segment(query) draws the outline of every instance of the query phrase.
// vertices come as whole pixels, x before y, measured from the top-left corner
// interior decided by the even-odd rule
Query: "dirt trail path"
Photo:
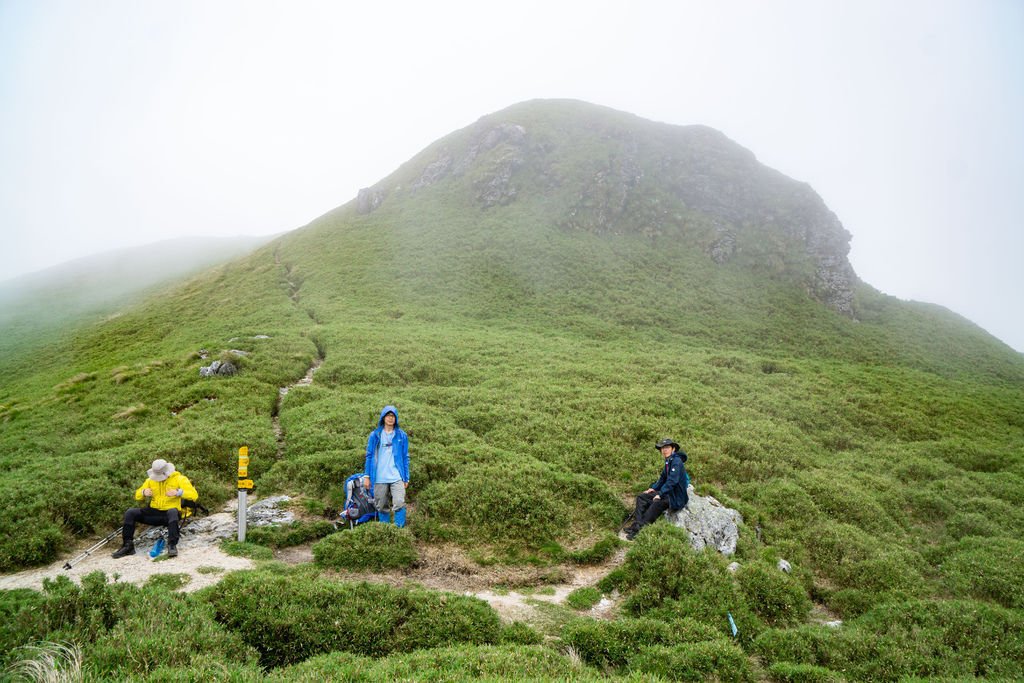
[[[48,566],[12,574],[0,575],[0,589],[30,588],[40,590],[44,580],[65,576],[80,584],[81,576],[100,570],[113,580],[141,585],[154,576],[162,574],[185,574],[188,578],[182,590],[193,591],[215,583],[227,572],[250,568],[254,565],[250,559],[230,556],[219,550],[220,539],[230,536],[232,527],[237,531],[237,522],[232,510],[228,509],[193,522],[182,530],[178,558],[168,558],[165,552],[154,560],[148,555],[161,529],[149,529],[136,535],[136,554],[115,560],[110,554],[120,546],[120,538],[116,538],[79,561],[69,570],[64,569],[65,564],[96,543],[99,539],[83,541],[66,556]]]
[[[420,560],[411,569],[382,572],[327,572],[339,580],[382,583],[399,587],[420,587],[478,597],[489,603],[505,621],[534,621],[537,603],[564,604],[566,597],[577,588],[594,585],[612,569],[622,563],[625,553],[624,547],[605,563],[594,566],[523,567],[481,566],[472,561],[457,546],[425,546],[420,549]],[[83,575],[102,570],[111,580],[140,585],[161,574],[186,575],[183,591],[193,591],[214,584],[228,572],[253,568],[256,564],[249,559],[226,555],[219,547],[221,539],[237,537],[237,519],[232,502],[225,510],[193,522],[182,531],[178,557],[171,559],[164,553],[154,561],[148,554],[161,530],[152,528],[136,536],[136,555],[114,560],[110,555],[119,546],[119,538],[79,560],[69,571],[63,568],[66,562],[75,558],[96,541],[84,541],[67,556],[45,567],[0,576],[0,590],[23,588],[41,590],[44,580],[65,576],[79,584]],[[309,545],[275,551],[275,560],[295,565],[314,561]],[[611,618],[615,602],[605,599],[588,612],[596,618]]]
[[[478,597],[486,601],[507,621],[532,621],[536,615],[536,603],[564,604],[567,596],[577,588],[593,586],[610,571],[623,563],[627,548],[621,548],[607,562],[592,566],[561,565],[554,567],[491,566],[483,567],[469,559],[461,549],[452,545],[422,546],[416,565],[409,569],[378,572],[332,572],[331,575],[343,580],[381,583],[398,587],[420,587]],[[291,564],[310,562],[313,558],[308,546],[275,552],[275,559]],[[604,599],[588,612],[594,618],[612,618],[616,605],[613,600]],[[557,583],[550,580],[557,576]]]

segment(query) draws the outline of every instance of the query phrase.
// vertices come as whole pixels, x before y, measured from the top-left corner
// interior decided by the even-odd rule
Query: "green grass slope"
[[[78,326],[100,320],[155,293],[159,288],[240,257],[269,241],[268,237],[185,237],[87,256],[40,271],[0,282],[0,372],[9,371],[8,363],[18,359],[29,363],[48,338],[56,340]]]
[[[643,533],[620,572],[605,582],[626,596],[626,613],[612,632],[574,627],[557,635],[581,653],[595,652],[582,673],[560,658],[537,669],[539,676],[586,678],[599,671],[668,676],[682,666],[733,681],[770,674],[777,680],[895,679],[901,676],[996,675],[1024,662],[1021,643],[1010,636],[1022,606],[1019,538],[1024,527],[1024,364],[1020,356],[963,319],[935,307],[899,302],[852,280],[849,310],[839,313],[818,278],[822,248],[844,260],[845,234],[809,188],[779,175],[712,130],[666,126],[576,102],[531,102],[495,114],[436,143],[353,202],[239,260],[155,297],[118,317],[75,332],[57,349],[7,377],[0,392],[1,571],[51,560],[71,537],[113,528],[150,460],[165,456],[191,477],[209,506],[233,495],[235,448],[246,443],[259,490],[299,493],[336,505],[342,480],[362,467],[364,441],[384,403],[396,403],[412,442],[411,530],[418,543],[450,541],[505,562],[553,562],[614,532],[625,512],[624,496],[650,483],[660,466],[652,442],[667,433],[684,444],[698,492],[717,496],[746,516],[737,559],[748,568],[732,579],[719,558],[695,554],[669,528]],[[949,644],[950,624],[1000,633],[995,664],[982,651],[960,657]],[[471,669],[485,653],[514,668],[514,654],[500,649],[503,636],[494,630],[447,658]],[[310,579],[291,594],[259,575],[244,580],[267,586],[267,619],[291,612],[284,602],[332,589]],[[804,624],[811,599],[853,624],[839,635]],[[291,665],[341,647],[316,643],[287,660],[251,641],[265,666]],[[369,660],[346,658],[344,662],[308,660],[296,677],[339,664],[356,671],[385,670]],[[239,375],[201,379],[197,369],[216,357],[235,358]],[[654,618],[674,625],[689,641],[644,640]],[[211,597],[216,623],[236,637],[234,607]],[[295,382],[320,359],[313,385],[296,387],[279,403],[278,388]],[[735,614],[745,636],[729,643],[722,614]],[[770,570],[781,556],[795,565],[791,579]],[[606,640],[625,647],[613,662],[602,660]],[[726,260],[713,257],[724,233],[734,247]]]

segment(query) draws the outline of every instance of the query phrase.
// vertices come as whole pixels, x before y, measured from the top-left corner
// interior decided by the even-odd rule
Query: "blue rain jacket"
[[[366,450],[364,471],[370,478],[371,486],[375,483],[376,465],[376,455],[381,434],[384,429],[383,418],[389,411],[395,414],[395,430],[392,442],[392,451],[395,462],[402,480],[407,484],[410,480],[409,467],[408,436],[399,426],[399,418],[397,409],[393,406],[388,405],[383,408],[380,414],[377,428],[369,434]]]

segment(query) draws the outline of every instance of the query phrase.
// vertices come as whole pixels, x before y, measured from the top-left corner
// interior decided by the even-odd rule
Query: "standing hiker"
[[[639,532],[641,528],[656,521],[668,508],[674,512],[685,507],[688,501],[687,489],[689,478],[685,471],[686,454],[675,441],[669,438],[663,438],[655,444],[655,448],[660,451],[664,459],[664,465],[660,478],[647,489],[636,497],[633,523],[626,532],[627,539],[632,540]]]
[[[168,557],[176,557],[179,538],[179,521],[182,516],[181,499],[193,501],[198,500],[198,493],[187,477],[176,470],[174,465],[163,459],[153,460],[152,467],[147,472],[148,477],[135,493],[135,500],[143,502],[143,506],[126,509],[122,530],[123,545],[112,554],[112,558],[119,558],[136,553],[133,539],[136,522],[141,522],[151,525],[164,525],[168,527]]]
[[[410,481],[408,442],[408,438],[405,432],[399,428],[397,409],[389,404],[382,409],[377,428],[369,435],[365,454],[364,483],[366,489],[372,488],[375,506],[382,521],[390,522],[392,509],[395,525],[402,528],[405,524],[406,513],[405,504],[406,490]]]

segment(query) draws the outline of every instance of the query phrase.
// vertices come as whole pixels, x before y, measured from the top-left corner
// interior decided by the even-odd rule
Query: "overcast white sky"
[[[493,111],[532,98],[578,98],[672,124],[705,124],[720,130],[771,166],[814,187],[853,235],[851,261],[861,278],[889,295],[944,304],[1024,352],[1024,230],[1024,2],[1017,0],[642,1],[386,2],[79,0],[0,0],[0,280],[92,253],[184,235],[269,234],[300,227],[388,174],[431,142]]]

